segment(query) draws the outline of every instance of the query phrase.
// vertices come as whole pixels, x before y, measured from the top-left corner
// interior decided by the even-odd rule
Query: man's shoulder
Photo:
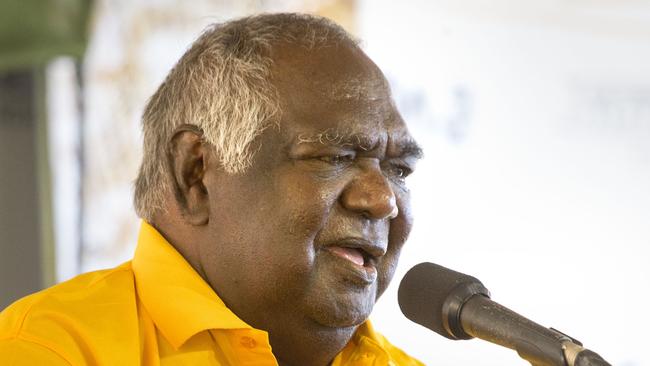
[[[33,317],[41,312],[56,313],[66,313],[73,312],[78,308],[74,305],[86,306],[109,300],[114,303],[116,297],[123,297],[128,294],[128,289],[133,287],[133,276],[129,261],[117,267],[85,273],[66,281],[19,299],[0,313],[0,332],[4,333],[6,322],[10,318],[15,320],[11,323],[22,323],[28,318]]]
[[[23,298],[15,302],[0,313],[0,342],[20,340],[51,349],[58,349],[64,352],[89,346],[88,341],[97,338],[96,333],[118,328],[120,332],[128,333],[128,324],[137,325],[137,311],[135,287],[130,261],[115,268],[86,273],[69,280]],[[68,357],[75,359],[74,355]]]

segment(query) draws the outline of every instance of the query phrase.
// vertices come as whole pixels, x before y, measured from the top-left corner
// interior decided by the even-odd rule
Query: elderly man
[[[356,365],[419,364],[374,331],[367,318],[392,277],[402,247],[410,231],[409,192],[404,181],[421,153],[392,102],[388,84],[381,72],[342,28],[324,19],[298,14],[276,14],[249,17],[211,27],[199,38],[176,65],[148,103],[144,115],[144,156],[135,191],[135,206],[143,221],[134,259],[114,269],[86,274],[16,302],[0,315],[0,361],[10,365]]]

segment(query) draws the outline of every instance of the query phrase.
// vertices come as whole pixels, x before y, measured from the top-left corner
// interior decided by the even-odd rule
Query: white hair
[[[223,169],[232,175],[249,168],[253,155],[250,148],[251,143],[270,123],[278,123],[280,112],[276,91],[270,80],[270,70],[272,63],[270,52],[273,46],[280,43],[296,44],[307,49],[329,44],[344,43],[359,44],[356,40],[338,25],[324,18],[310,15],[282,13],[256,15],[210,26],[193,44],[171,71],[147,104],[142,119],[144,141],[142,162],[135,184],[134,204],[137,214],[144,219],[151,222],[155,214],[165,211],[165,199],[172,190],[170,167],[168,156],[168,143],[178,127],[187,124],[196,126],[203,134],[203,139],[214,147]]]

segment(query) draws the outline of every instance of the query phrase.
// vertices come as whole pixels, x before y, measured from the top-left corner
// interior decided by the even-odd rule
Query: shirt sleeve
[[[3,366],[27,366],[40,365],[63,366],[71,366],[71,363],[65,360],[61,355],[45,346],[38,343],[17,338],[0,340],[0,359]]]

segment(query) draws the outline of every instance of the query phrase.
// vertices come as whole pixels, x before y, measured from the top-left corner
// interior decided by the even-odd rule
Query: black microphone
[[[432,263],[420,263],[409,270],[402,280],[398,292],[398,299],[401,310],[407,318],[443,336],[454,340],[479,338],[515,350],[524,359],[528,361],[534,366],[611,366],[597,354],[582,347],[580,342],[552,328],[546,328],[512,311],[490,299],[490,293],[478,279]]]

